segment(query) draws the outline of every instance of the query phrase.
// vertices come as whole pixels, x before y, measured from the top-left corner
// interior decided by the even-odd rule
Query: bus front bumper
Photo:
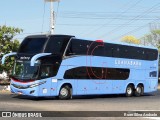
[[[34,96],[38,96],[37,88],[36,87],[34,88],[21,89],[17,88],[12,85],[9,87],[11,88],[11,92],[16,94],[21,95]]]

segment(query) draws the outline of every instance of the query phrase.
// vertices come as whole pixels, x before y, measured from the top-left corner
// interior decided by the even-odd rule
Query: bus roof
[[[30,35],[25,38],[34,37],[44,37],[57,36],[63,36],[66,37],[64,36],[72,37],[76,37],[72,35],[65,35],[57,34],[53,35],[47,34],[38,34],[40,35],[36,34],[38,35]]]
[[[105,43],[111,43],[121,45],[132,46],[136,47],[147,48],[154,49],[158,50],[159,49],[153,46],[146,46],[139,44],[140,45],[136,44],[131,43],[131,44],[124,42],[111,41],[109,40],[107,41],[102,39],[98,39],[88,38],[89,39],[83,38],[77,38],[76,36],[76,39],[79,39],[93,41],[98,41],[96,40],[101,41],[103,41]]]
[[[104,42],[105,43],[110,43],[122,45],[131,46],[139,47],[146,48],[154,49],[158,50],[159,49],[153,46],[148,46],[133,44],[126,43],[124,42],[120,42],[107,40],[107,41],[102,39],[98,39],[88,38],[82,38],[76,37],[72,35],[68,35],[58,34],[53,35],[47,34],[41,34],[39,35],[30,35],[25,38],[32,37],[44,37],[57,36],[65,36],[63,37],[67,36],[70,37],[68,36],[73,37],[75,37],[75,39],[79,39],[93,41],[100,40]]]

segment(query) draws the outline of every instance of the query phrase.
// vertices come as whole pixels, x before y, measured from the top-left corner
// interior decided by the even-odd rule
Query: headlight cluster
[[[45,81],[37,83],[30,85],[29,84],[29,88],[32,88],[43,84],[47,82]]]

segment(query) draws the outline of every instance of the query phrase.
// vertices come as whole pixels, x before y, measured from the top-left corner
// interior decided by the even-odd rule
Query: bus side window
[[[147,50],[147,58],[146,56],[147,60],[156,60],[158,56],[158,51],[156,50]]]
[[[141,51],[142,57],[142,59],[145,60],[146,56],[146,54],[144,50]]]
[[[78,39],[72,42],[74,43],[73,46],[73,51],[74,51],[76,55],[86,55],[87,53],[87,45],[88,41],[84,40],[78,40]]]
[[[64,79],[74,79],[73,72],[74,74],[74,69],[69,69],[68,71],[67,69],[64,75]]]
[[[117,46],[113,48],[112,56],[115,57],[120,57],[120,53],[119,55],[120,51],[120,50]]]
[[[89,49],[91,50],[90,53],[95,56],[105,56],[105,51],[104,46],[100,44],[95,43],[91,45],[93,46]]]
[[[41,80],[42,79],[52,77],[54,73],[52,72],[54,72],[53,69],[53,65],[43,65],[41,66],[40,75]]]
[[[69,45],[66,52],[66,56],[77,55],[86,55],[87,53],[87,52],[89,45],[89,41],[76,39],[72,39],[72,40]]]
[[[105,43],[104,47],[105,45],[105,56],[108,57],[112,57],[112,51],[113,49],[111,44]]]
[[[79,68],[75,68],[74,71],[74,78],[79,79],[87,79],[87,75],[86,68],[84,67],[77,67]]]
[[[87,79],[87,75],[86,68],[84,67],[76,67],[78,68],[73,68],[66,71],[64,75],[64,79]]]

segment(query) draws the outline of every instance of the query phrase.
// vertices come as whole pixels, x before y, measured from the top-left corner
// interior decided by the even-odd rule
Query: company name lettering
[[[20,57],[21,60],[29,60],[30,58],[31,57],[27,57],[23,56],[25,57]]]
[[[115,64],[118,65],[126,65],[137,66],[141,66],[141,62],[137,61],[127,60],[115,60]]]

